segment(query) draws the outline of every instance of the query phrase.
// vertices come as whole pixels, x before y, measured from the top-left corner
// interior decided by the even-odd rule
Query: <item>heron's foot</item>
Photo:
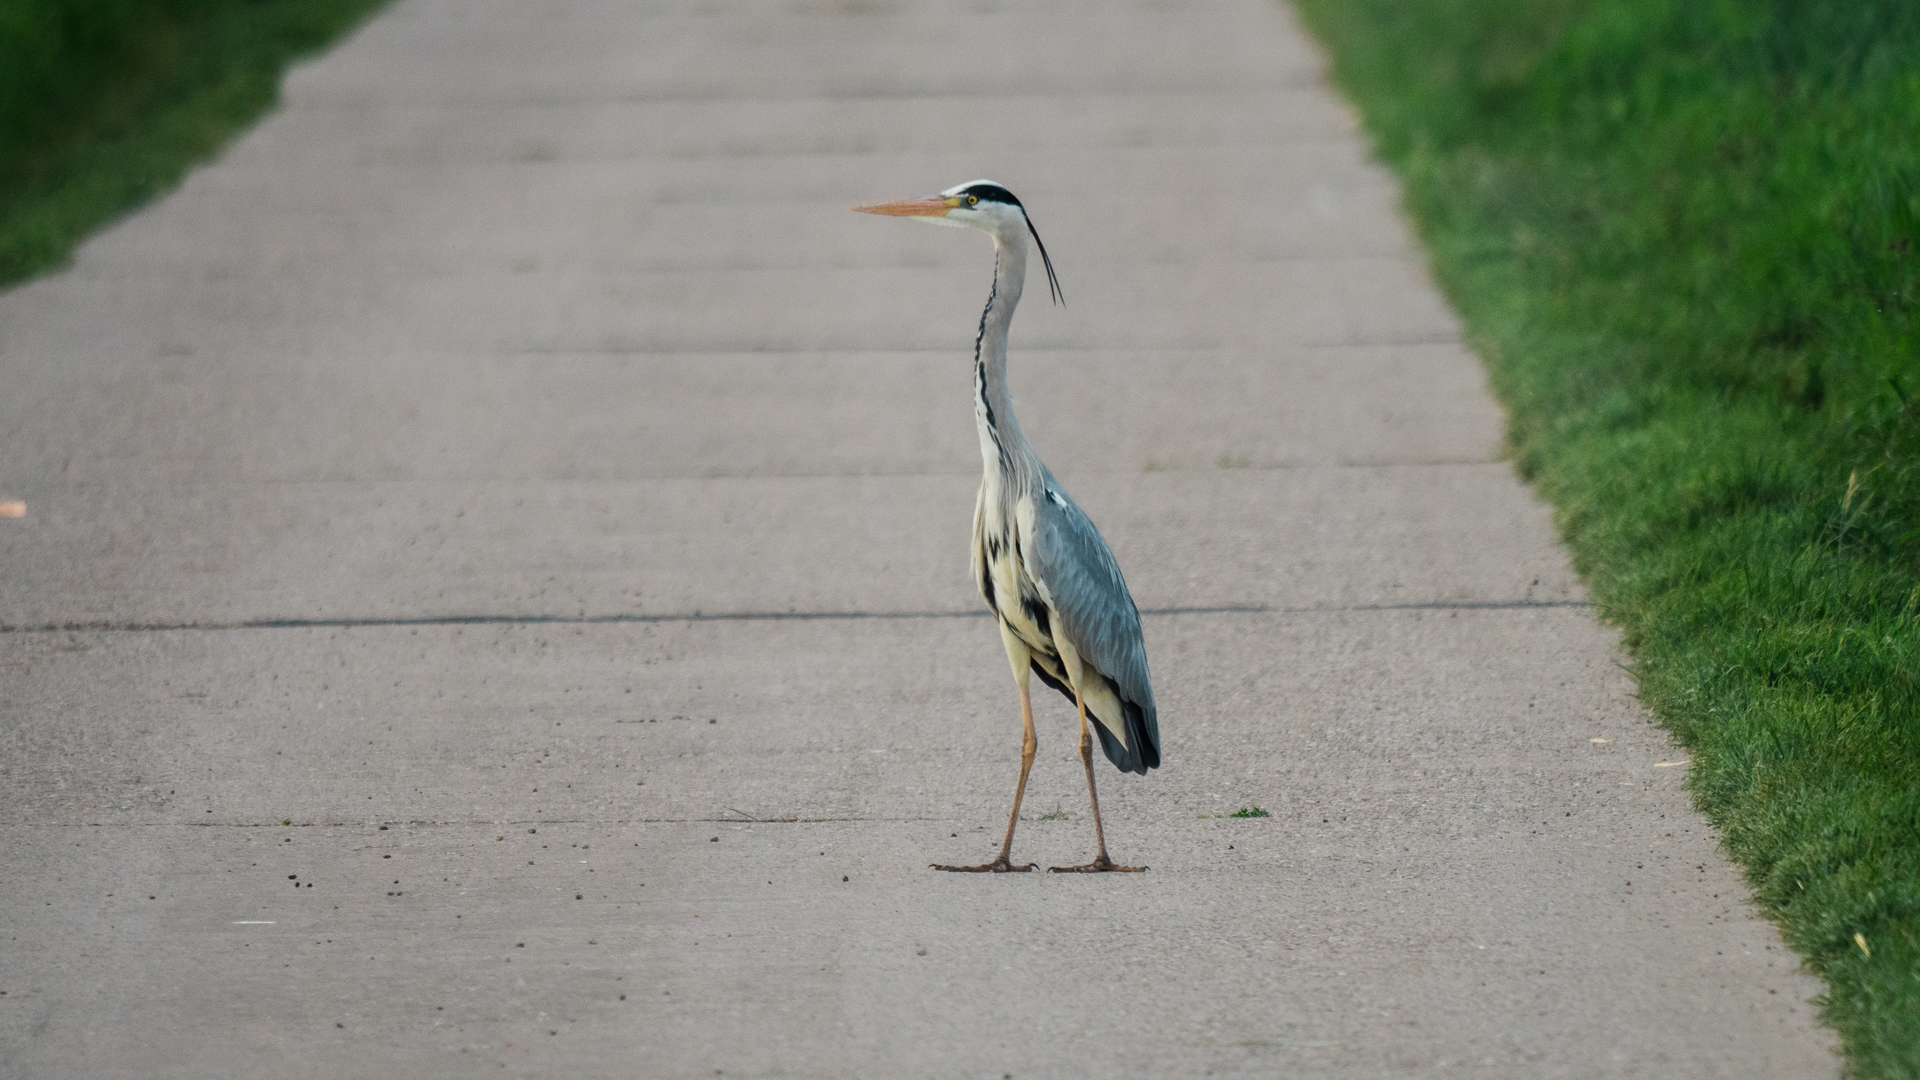
[[[1103,851],[1094,861],[1076,866],[1050,867],[1049,871],[1055,873],[1091,873],[1114,872],[1144,872],[1149,868],[1145,866],[1125,866],[1114,863]]]
[[[992,862],[974,866],[931,864],[931,868],[939,871],[967,873],[993,873],[1028,872],[1037,868],[1037,864],[1012,864],[1007,856],[1003,855]]]

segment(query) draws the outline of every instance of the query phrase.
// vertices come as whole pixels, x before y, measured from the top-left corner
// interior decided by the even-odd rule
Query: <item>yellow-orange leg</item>
[[[1021,769],[1006,834],[997,859],[991,862],[975,866],[932,864],[932,868],[943,871],[977,873],[1026,872],[1034,869],[1036,864],[1015,865],[1010,862],[1011,845],[1026,784],[1037,747],[1037,739],[1032,715],[1028,679],[1022,677],[1019,682],[1024,729]]]
[[[1099,809],[1091,754],[1092,740],[1088,725],[1085,703],[1076,688],[1075,696],[1079,714],[1081,730],[1080,749],[1086,776],[1096,835],[1097,855],[1092,862],[1075,866],[1049,867],[1051,873],[1140,872],[1149,868],[1142,866],[1137,867],[1114,864],[1107,852]]]

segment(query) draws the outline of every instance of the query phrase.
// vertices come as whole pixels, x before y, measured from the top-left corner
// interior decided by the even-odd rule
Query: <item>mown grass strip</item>
[[[330,43],[384,0],[0,0],[0,288],[64,264],[76,243],[107,221],[173,187],[194,163],[207,157],[274,104],[282,73],[291,62]]]
[[[1404,179],[1407,205],[1509,411],[1511,453],[1558,509],[1558,521],[1602,613],[1625,628],[1643,701],[1693,750],[1692,789],[1791,942],[1830,983],[1824,1016],[1840,1034],[1859,1077],[1920,1077],[1920,415],[1920,4],[1897,0],[1299,0],[1308,22],[1330,47],[1336,79],[1361,106],[1379,151]]]

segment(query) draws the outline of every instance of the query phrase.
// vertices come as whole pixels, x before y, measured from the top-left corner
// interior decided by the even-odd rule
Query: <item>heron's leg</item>
[[[1118,872],[1140,872],[1146,870],[1145,866],[1134,867],[1115,864],[1109,857],[1104,841],[1104,833],[1100,815],[1091,753],[1092,740],[1088,725],[1085,702],[1076,688],[1075,697],[1079,713],[1081,733],[1080,749],[1086,776],[1096,836],[1097,856],[1091,863],[1065,867],[1050,867],[1050,872],[1063,873]]]
[[[992,862],[975,866],[932,864],[933,869],[952,872],[1025,872],[1034,869],[1035,864],[1013,865],[1010,860],[1011,845],[1032,762],[1036,754],[1037,740],[1031,707],[1029,683],[1029,668],[1016,668],[1016,676],[1020,691],[1024,733],[1020,774],[1005,836],[997,859]],[[1027,655],[1023,645],[1016,654],[1015,642],[1010,639],[1007,644],[1010,660],[1025,660]],[[1008,633],[1003,626],[1003,635]]]
[[[1036,755],[1037,739],[1032,713],[1028,680],[1022,679],[1019,685],[1024,729],[1020,774],[1006,832],[999,855],[998,862],[1005,863],[1009,860],[1012,842],[1032,763]]]

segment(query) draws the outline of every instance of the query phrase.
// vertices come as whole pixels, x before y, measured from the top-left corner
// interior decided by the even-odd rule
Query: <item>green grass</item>
[[[1268,811],[1257,806],[1250,806],[1242,808],[1227,816],[1231,818],[1266,818],[1271,816]]]
[[[193,164],[211,154],[275,103],[281,74],[290,62],[322,47],[370,13],[382,0],[0,0],[0,287],[62,265],[77,242],[114,217],[173,187]]]
[[[1690,786],[1791,942],[1830,983],[1824,1018],[1840,1032],[1855,1076],[1920,1077],[1920,415],[1920,3],[1896,0],[1300,0],[1308,22],[1330,47],[1336,78],[1360,105],[1379,152],[1404,178],[1406,203],[1509,413],[1511,455],[1548,498],[1603,615],[1623,626],[1644,703],[1694,752]]]

